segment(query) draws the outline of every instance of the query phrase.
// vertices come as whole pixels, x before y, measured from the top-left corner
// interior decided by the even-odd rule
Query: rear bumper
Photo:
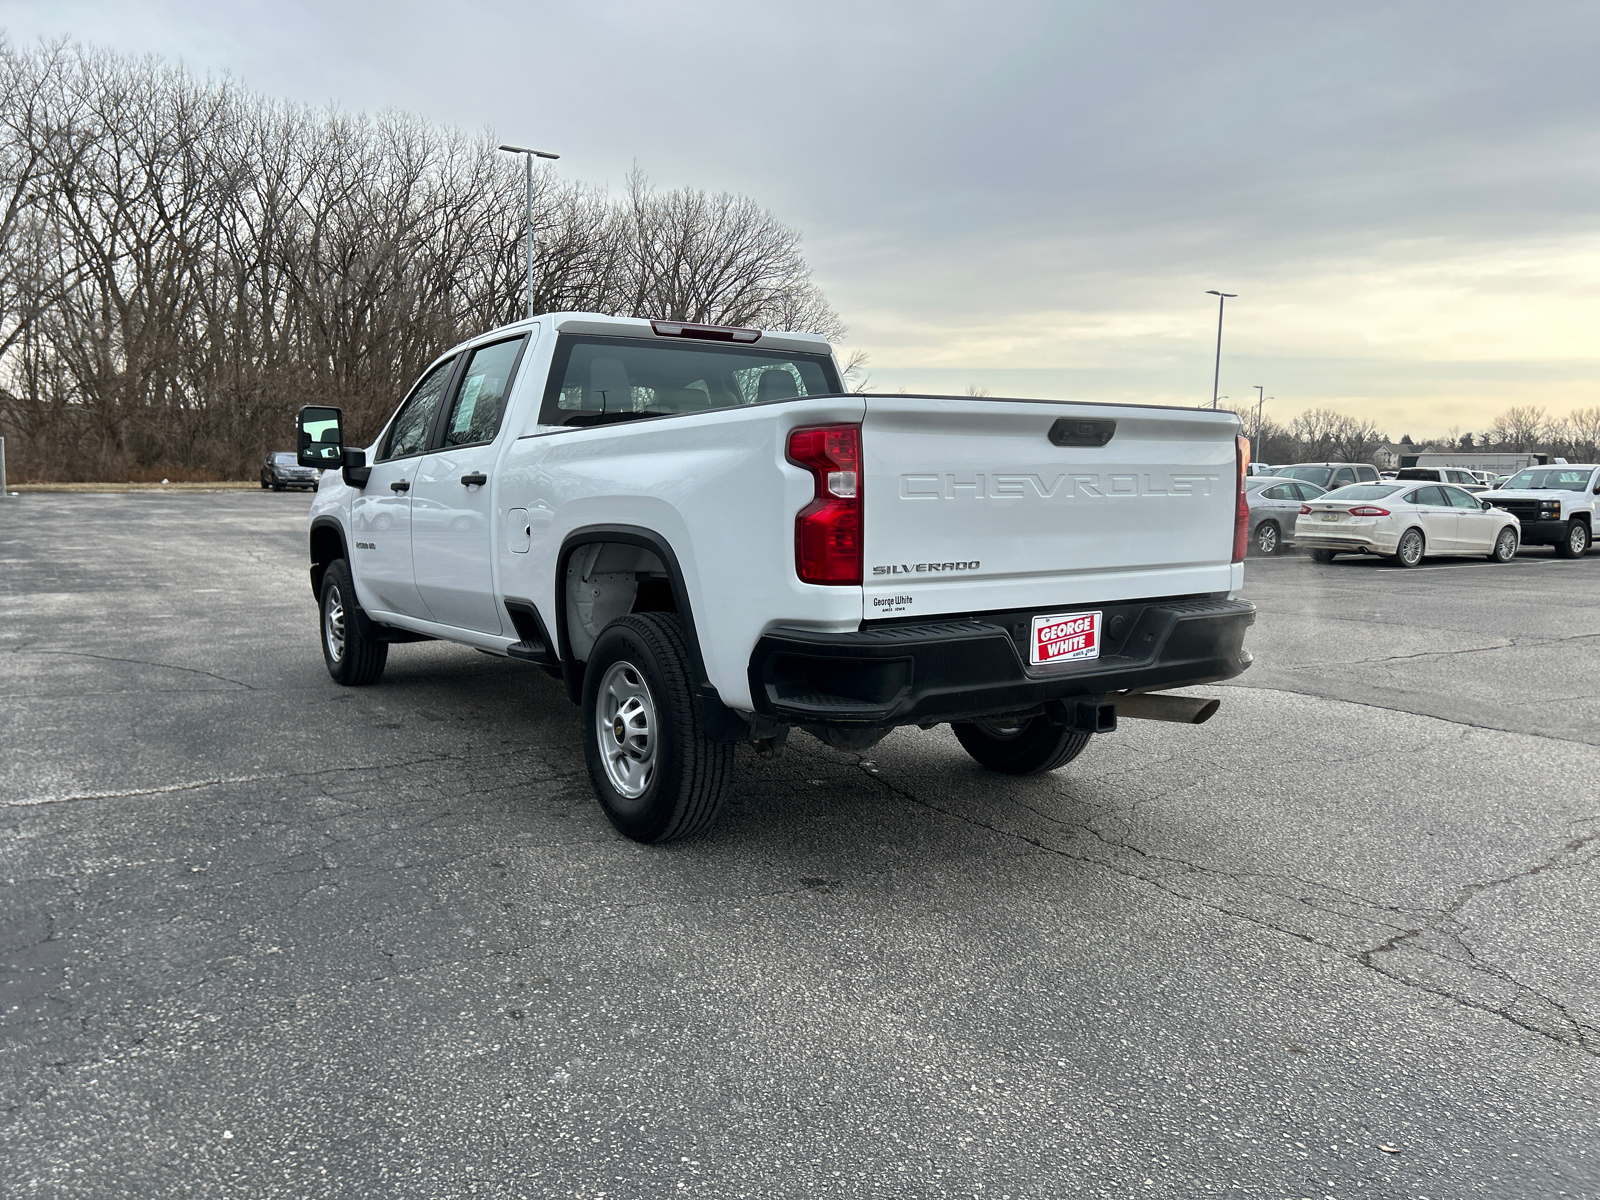
[[[1399,535],[1393,531],[1362,530],[1358,527],[1336,532],[1298,525],[1294,545],[1304,548],[1387,555],[1395,554]]]
[[[1027,665],[1027,645],[1033,612],[993,613],[945,620],[878,624],[845,634],[779,627],[762,636],[751,655],[749,677],[754,705],[761,715],[791,724],[842,723],[881,726],[925,724],[1038,709],[1054,700],[1192,685],[1235,677],[1251,663],[1242,641],[1257,612],[1250,602],[1221,599],[1176,600],[1074,607],[1102,613],[1102,658],[1040,668]]]

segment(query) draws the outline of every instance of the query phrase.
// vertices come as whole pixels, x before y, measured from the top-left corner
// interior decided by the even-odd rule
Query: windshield
[[[295,453],[291,452],[275,452],[272,456],[274,461],[280,465],[297,465],[297,457]]]
[[[1278,473],[1280,477],[1294,478],[1312,483],[1319,487],[1326,487],[1333,473],[1333,469],[1325,466],[1291,466],[1280,469]]]
[[[1318,500],[1347,501],[1363,501],[1383,499],[1402,489],[1402,485],[1394,484],[1359,484],[1340,487],[1324,494]]]
[[[839,393],[843,391],[831,356],[706,343],[563,335],[558,342],[539,422],[546,425],[592,425],[614,421],[699,412],[765,402]]]
[[[1591,472],[1589,468],[1576,469],[1568,468],[1535,468],[1520,472],[1502,486],[1504,490],[1562,490],[1583,491],[1587,486]]]

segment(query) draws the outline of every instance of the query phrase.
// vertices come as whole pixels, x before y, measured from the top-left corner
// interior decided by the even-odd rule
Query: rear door
[[[1237,418],[1228,412],[1011,400],[869,396],[863,424],[864,616],[869,619],[1059,606],[1229,590],[1237,472]]]
[[[1426,538],[1427,551],[1431,553],[1452,553],[1459,548],[1458,521],[1456,511],[1444,494],[1444,489],[1437,485],[1431,485],[1419,489],[1409,497],[1418,506],[1417,517]]]
[[[493,582],[493,475],[500,445],[498,438],[516,367],[527,339],[521,336],[472,348],[451,393],[451,399],[436,447],[421,460],[413,490],[412,531],[416,587],[433,621],[490,635],[502,633],[502,620]]]

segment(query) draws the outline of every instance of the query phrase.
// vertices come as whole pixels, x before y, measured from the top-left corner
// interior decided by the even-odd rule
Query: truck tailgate
[[[1068,608],[1106,601],[1230,591],[1236,498],[1238,418],[1228,412],[1037,401],[869,395],[863,425],[864,619],[1028,608]]]

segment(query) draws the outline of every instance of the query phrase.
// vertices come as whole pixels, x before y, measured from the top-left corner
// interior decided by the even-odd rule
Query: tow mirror
[[[297,421],[298,432],[297,459],[300,466],[327,469],[341,467],[343,463],[343,446],[342,413],[339,408],[306,406],[299,411]]]

